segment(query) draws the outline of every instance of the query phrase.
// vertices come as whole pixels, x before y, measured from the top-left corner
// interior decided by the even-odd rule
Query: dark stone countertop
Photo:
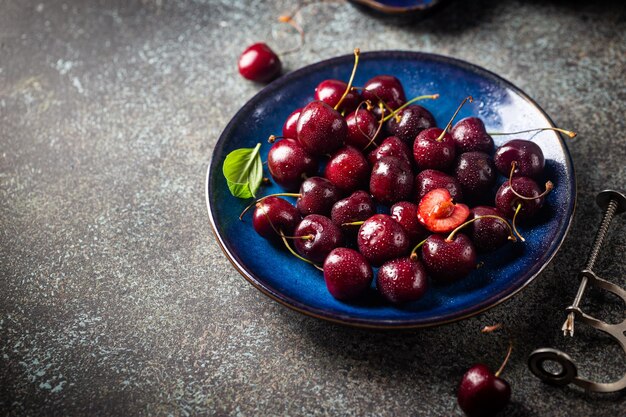
[[[200,415],[285,416],[318,415],[427,416],[460,415],[453,392],[467,366],[482,360],[495,367],[504,354],[504,341],[478,334],[483,325],[503,321],[515,339],[515,349],[506,375],[514,392],[506,416],[618,416],[626,409],[623,393],[603,396],[544,385],[527,371],[526,356],[539,346],[563,347],[580,361],[580,372],[609,382],[626,372],[626,360],[617,345],[593,332],[580,329],[580,336],[566,342],[560,334],[564,307],[571,302],[577,287],[576,273],[586,256],[601,215],[592,200],[596,192],[608,186],[626,188],[626,89],[626,12],[620,1],[454,1],[422,21],[379,20],[343,2],[311,5],[300,14],[309,39],[301,53],[285,57],[286,68],[293,69],[353,50],[404,49],[434,52],[465,59],[504,76],[537,100],[559,125],[577,130],[580,136],[570,142],[578,180],[578,205],[573,226],[561,250],[539,279],[512,300],[478,317],[438,328],[390,333],[352,329],[305,317],[273,302],[244,281],[221,252],[211,232],[204,200],[204,173],[217,137],[238,108],[260,89],[236,75],[235,59],[248,43],[277,36],[277,43],[293,41],[275,19],[294,5],[287,1],[207,1],[3,0],[0,11],[0,415],[54,415]],[[622,286],[626,275],[626,221],[617,220],[597,269]],[[615,321],[623,319],[623,307],[598,294],[592,312]]]

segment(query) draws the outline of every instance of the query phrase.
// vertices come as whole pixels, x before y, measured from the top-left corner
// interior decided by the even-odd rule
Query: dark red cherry
[[[411,151],[407,145],[400,139],[394,136],[389,136],[380,145],[369,153],[368,158],[369,161],[372,166],[378,161],[384,157],[391,156],[405,160],[409,165],[412,164],[412,156]]]
[[[413,156],[419,170],[430,169],[435,169],[445,171],[453,165],[456,156],[454,140],[447,131],[442,137],[443,130],[439,128],[433,127],[422,131],[418,134],[413,145]]]
[[[511,394],[511,389],[509,384],[502,378],[495,376],[487,366],[483,364],[477,364],[473,366],[464,374],[457,392],[458,403],[460,407],[468,417],[491,417],[495,416],[506,407],[509,402]]]
[[[393,157],[384,157],[375,163],[371,173],[370,182],[370,192],[375,199],[384,204],[392,204],[399,201],[410,199],[413,193],[413,173],[410,164],[401,159]]]
[[[498,148],[494,156],[495,165],[499,172],[504,176],[509,177],[513,162],[516,161],[516,167],[513,176],[522,176],[536,178],[542,174],[545,165],[545,161],[543,153],[540,147],[533,142],[526,140],[516,139],[508,142]]]
[[[428,279],[425,269],[419,261],[405,257],[388,261],[383,264],[378,271],[376,285],[377,289],[384,298],[390,302],[396,304],[401,304],[415,301],[421,298],[427,290],[428,284]]]
[[[418,210],[418,206],[413,203],[404,201],[395,204],[391,207],[390,212],[391,217],[399,223],[406,231],[410,241],[411,245],[415,245],[425,238],[429,233],[427,229],[420,223],[417,216]]]
[[[461,187],[458,181],[454,177],[437,170],[428,169],[421,172],[417,175],[415,180],[416,196],[416,201],[418,202],[429,192],[435,189],[444,188],[448,190],[452,198],[456,202],[463,202],[463,195]]]
[[[367,184],[370,172],[370,167],[362,152],[351,146],[345,146],[332,155],[325,168],[324,176],[343,192],[350,192],[364,188]]]
[[[328,289],[331,295],[340,300],[352,300],[357,298],[367,291],[370,286],[373,279],[373,272],[371,267],[364,256],[352,249],[344,248],[335,248],[326,258],[323,267],[324,278]]]
[[[302,184],[299,191],[300,195],[296,202],[296,207],[302,215],[317,214],[328,216],[333,206],[341,197],[341,193],[339,189],[327,179],[320,177],[312,177],[305,180]]]
[[[347,133],[347,126],[345,120],[339,113],[326,103],[319,101],[313,101],[303,108],[297,123],[297,138],[300,143],[306,150],[315,155],[329,154],[340,148],[344,144]]]
[[[358,227],[354,226],[342,226],[343,224],[367,220],[369,218],[375,214],[376,208],[370,195],[364,191],[356,191],[348,197],[336,202],[332,208],[331,213],[331,218],[333,222],[341,228],[344,233],[354,234],[358,231]]]
[[[278,197],[271,196],[257,201],[255,210],[253,214],[253,227],[257,233],[266,239],[273,240],[281,239],[277,232],[281,231],[286,235],[292,235],[294,230],[301,218],[300,214],[296,208],[286,200]]]
[[[406,96],[402,84],[396,77],[389,75],[380,75],[372,78],[366,83],[362,92],[361,95],[364,100],[369,100],[377,109],[379,100],[381,100],[387,104],[391,109],[396,109],[406,102]]]
[[[463,153],[457,158],[455,170],[455,177],[462,187],[465,195],[472,195],[475,197],[489,193],[495,184],[497,173],[490,156],[483,152],[476,152],[472,151]]]
[[[359,108],[347,116],[346,115],[346,120],[348,131],[346,139],[346,144],[356,147],[357,149],[364,150],[370,143],[376,134],[378,125],[378,121],[375,117],[373,113],[364,108]]]
[[[519,204],[521,204],[521,208],[516,218],[517,222],[523,222],[533,217],[540,210],[544,203],[544,197],[541,197],[542,191],[538,184],[530,178],[526,177],[514,177],[511,182],[505,181],[498,190],[495,198],[496,206],[503,215],[512,219]],[[525,197],[529,197],[532,199],[522,199],[513,193],[510,186],[519,194]]]
[[[450,133],[455,142],[457,150],[457,153],[461,153],[475,151],[484,152],[490,154],[493,152],[494,146],[494,142],[491,136],[487,134],[484,124],[481,119],[474,117],[468,117],[461,120],[455,124]]]
[[[429,128],[436,127],[436,122],[433,116],[428,110],[421,106],[413,104],[408,106],[397,113],[398,118],[394,117],[390,118],[387,123],[387,131],[392,135],[396,136],[404,141],[408,146],[412,146],[418,134],[422,131]]]
[[[321,82],[315,89],[315,100],[322,101],[334,108],[341,98],[348,87],[347,83],[340,80],[332,79],[328,79]],[[360,95],[357,91],[352,89],[347,94],[338,110],[348,113],[354,111],[357,107],[361,100]]]
[[[245,78],[257,82],[266,83],[279,76],[282,68],[281,61],[274,51],[264,43],[257,43],[248,47],[240,56],[238,62],[239,73]]]
[[[282,136],[286,138],[297,139],[297,122],[299,117],[302,110],[300,107],[291,113],[286,120],[283,126],[282,131]]]
[[[343,244],[343,237],[340,229],[328,218],[323,215],[312,214],[307,216],[299,223],[294,232],[295,239],[293,240],[296,251],[305,258],[316,263],[322,263],[330,252]]]
[[[359,250],[373,266],[379,266],[388,260],[401,257],[407,254],[410,248],[410,242],[407,234],[401,225],[388,215],[382,214],[376,214],[365,221],[361,226],[358,233],[357,242]]]
[[[446,284],[454,282],[466,276],[476,268],[476,250],[468,236],[458,232],[451,241],[447,241],[445,236],[433,234],[428,237],[422,248],[422,259],[427,270],[435,283],[440,284]]]
[[[491,218],[483,218],[475,221],[467,226],[467,232],[472,241],[479,252],[491,252],[503,246],[509,241],[510,231],[509,226],[502,220]],[[477,217],[490,215],[495,216],[505,217],[497,208],[486,206],[476,206],[470,210],[469,220],[473,219]]]
[[[272,179],[279,185],[287,190],[292,191],[297,190],[304,179],[316,175],[318,166],[318,161],[307,152],[302,147],[295,139],[284,139],[274,143],[268,152],[267,163]]]

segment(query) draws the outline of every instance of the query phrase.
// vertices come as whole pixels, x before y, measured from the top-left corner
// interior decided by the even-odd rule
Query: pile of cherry
[[[423,296],[429,285],[443,285],[463,279],[477,267],[477,254],[496,250],[511,241],[524,240],[517,230],[516,223],[527,222],[537,215],[553,185],[548,180],[544,190],[536,181],[542,175],[545,161],[540,147],[529,140],[514,139],[494,150],[494,141],[479,118],[468,117],[451,126],[465,99],[444,129],[437,127],[433,115],[424,107],[413,103],[425,99],[436,99],[437,95],[423,96],[407,101],[401,81],[390,75],[378,75],[360,87],[351,87],[359,56],[355,50],[355,66],[349,83],[330,79],[321,82],[315,90],[315,100],[292,112],[283,125],[282,137],[269,137],[273,144],[267,156],[267,164],[272,180],[286,191],[254,201],[253,228],[264,238],[283,242],[294,255],[322,270],[328,290],[338,300],[352,300],[365,294],[374,279],[373,267],[377,267],[376,289],[390,303],[410,303]],[[323,176],[319,176],[318,168],[321,158],[327,158]],[[507,178],[495,192],[498,173]],[[390,207],[388,214],[377,213],[377,205]],[[284,196],[298,197],[295,206],[286,200]],[[482,203],[471,208],[462,202]]]

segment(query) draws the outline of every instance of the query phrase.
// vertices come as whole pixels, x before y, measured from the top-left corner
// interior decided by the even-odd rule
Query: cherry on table
[[[408,146],[400,139],[394,136],[391,136],[384,139],[380,145],[368,154],[368,159],[372,167],[378,161],[384,157],[391,156],[405,160],[407,163],[412,164],[412,155]]]
[[[346,248],[336,248],[331,251],[324,261],[323,272],[326,285],[331,295],[340,300],[352,300],[357,298],[367,291],[370,286],[373,279],[373,272],[371,267],[366,258],[360,253],[352,249]]]
[[[298,108],[291,113],[286,120],[283,125],[282,130],[282,136],[286,138],[290,138],[296,140],[297,140],[297,122],[303,108]]]
[[[303,108],[297,123],[297,140],[305,149],[314,155],[322,155],[331,153],[343,146],[347,135],[347,125],[345,119],[334,108],[323,102],[319,101],[313,101]]]
[[[495,166],[501,174],[508,177],[511,171],[513,162],[517,163],[513,172],[513,176],[520,176],[536,178],[542,174],[545,164],[545,159],[542,150],[536,143],[527,140],[515,139],[504,144],[497,149],[494,156]]]
[[[253,228],[259,235],[269,240],[276,240],[281,238],[279,234],[281,231],[286,235],[292,234],[301,218],[299,211],[291,204],[287,201],[281,198],[273,196],[268,197],[263,198],[256,202],[256,207],[253,214]]]
[[[407,234],[401,225],[388,215],[382,214],[376,214],[368,219],[361,225],[358,233],[357,242],[360,253],[374,266],[379,266],[388,260],[401,257],[406,254],[410,248],[410,242]]]
[[[446,284],[454,282],[466,276],[476,268],[477,260],[476,250],[469,237],[461,233],[457,233],[450,241],[446,236],[436,234],[430,235],[422,246],[422,260],[429,274],[437,284]]]
[[[421,171],[415,178],[416,200],[418,202],[429,192],[435,189],[442,188],[447,189],[452,198],[455,202],[463,202],[463,195],[461,186],[456,178],[441,171],[430,169]]]
[[[493,138],[487,133],[483,121],[477,117],[468,117],[461,120],[455,124],[450,133],[456,145],[458,153],[461,153],[475,151],[484,152],[490,154],[493,152],[494,146]]]
[[[414,181],[412,169],[409,163],[402,159],[394,157],[384,157],[375,163],[372,169],[370,180],[370,192],[375,199],[384,204],[392,204],[399,201],[407,200],[412,196],[413,190],[413,181]]]
[[[239,73],[245,78],[257,82],[266,83],[279,76],[282,69],[281,61],[277,55],[267,44],[260,42],[249,46],[240,56],[238,62],[238,67]]]
[[[365,187],[370,173],[370,166],[364,155],[357,149],[351,146],[345,146],[332,155],[325,168],[324,176],[343,192],[351,192]]]
[[[357,234],[358,228],[352,225],[346,225],[349,223],[364,221],[375,214],[376,208],[370,195],[364,191],[356,191],[348,197],[338,201],[333,206],[331,212],[331,218],[334,223],[341,228],[344,233],[351,234]]]
[[[328,218],[323,215],[312,214],[307,216],[299,223],[294,231],[294,245],[297,252],[305,258],[315,263],[322,263],[330,252],[343,244],[343,236],[340,229]]]
[[[391,134],[403,140],[408,146],[412,146],[418,134],[422,131],[429,128],[436,127],[436,122],[432,114],[425,108],[419,105],[409,105],[397,113],[397,117],[391,117],[387,122],[387,131]]]
[[[287,190],[293,191],[298,189],[304,179],[314,176],[317,172],[318,166],[318,160],[312,156],[294,139],[284,139],[274,143],[268,153],[267,161],[268,169],[273,180],[279,185]]]
[[[388,301],[395,304],[401,304],[415,301],[421,298],[428,288],[428,278],[425,270],[421,263],[416,259],[412,259],[405,257],[391,260],[384,263],[378,271],[376,285],[378,291]]]
[[[296,202],[296,207],[302,215],[316,214],[325,215],[329,215],[333,206],[342,196],[340,190],[331,182],[325,178],[319,177],[310,177],[303,182],[300,187],[299,196]]]
[[[417,217],[418,210],[418,206],[414,203],[403,201],[395,204],[391,207],[390,212],[391,217],[399,223],[406,231],[410,241],[411,245],[414,245],[426,237],[429,233],[419,221]]]
[[[511,394],[511,389],[509,384],[503,379],[495,376],[493,372],[484,364],[476,364],[469,369],[464,375],[457,392],[458,402],[460,407],[468,417],[487,417],[497,415],[509,402]]]
[[[362,107],[358,107],[356,110],[346,116],[347,129],[348,129],[345,143],[362,150],[372,143],[378,130],[378,121],[373,113]]]
[[[323,81],[316,87],[315,92],[314,99],[324,102],[334,108],[341,99],[349,85],[343,81],[334,79],[328,79]],[[355,89],[350,89],[346,95],[343,101],[337,110],[348,113],[354,111],[360,103],[361,99],[360,94]]]
[[[455,169],[455,177],[462,187],[465,195],[471,195],[475,197],[481,196],[489,192],[495,184],[497,174],[492,160],[490,156],[483,152],[472,151],[461,154],[457,159]]]

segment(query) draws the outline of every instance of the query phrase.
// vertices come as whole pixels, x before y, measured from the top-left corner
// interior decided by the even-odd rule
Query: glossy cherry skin
[[[509,229],[503,220],[492,218],[483,218],[475,221],[468,225],[466,231],[479,252],[491,252],[505,245],[509,240]],[[497,208],[486,206],[476,206],[470,210],[469,220],[482,216],[492,215],[504,217]]]
[[[376,162],[372,170],[370,180],[370,192],[375,199],[384,204],[392,204],[399,201],[410,199],[413,193],[413,173],[410,164],[401,159],[393,157],[385,157]]]
[[[305,258],[317,263],[322,263],[330,252],[343,244],[343,236],[340,229],[328,218],[321,215],[313,214],[307,216],[299,223],[294,232],[294,237],[309,237],[305,239],[292,239],[297,252]]]
[[[419,170],[430,169],[435,169],[445,171],[453,165],[456,154],[454,141],[449,133],[445,133],[440,141],[438,139],[442,132],[442,129],[434,127],[421,131],[417,136],[413,145],[413,156]]]
[[[258,201],[253,215],[253,227],[258,234],[268,240],[279,240],[280,236],[275,232],[282,231],[286,235],[292,235],[301,218],[300,214],[296,208],[286,200],[278,197],[271,196]]]
[[[301,112],[303,108],[298,108],[291,113],[286,120],[283,125],[282,132],[282,136],[286,138],[290,138],[296,140],[297,140],[297,122]]]
[[[340,148],[344,144],[347,134],[347,125],[345,119],[335,110],[326,103],[319,101],[313,101],[303,108],[297,123],[297,138],[301,145],[313,155],[320,155],[329,154]]]
[[[394,136],[391,136],[384,139],[382,143],[368,154],[368,159],[372,167],[378,161],[384,157],[391,156],[405,160],[407,163],[412,164],[412,156],[411,151],[407,145],[400,139]]]
[[[497,175],[496,169],[490,156],[483,152],[477,152],[473,151],[461,154],[457,159],[455,169],[455,176],[457,180],[461,185],[465,195],[481,196],[489,193],[495,184]]]
[[[533,142],[526,140],[516,139],[508,142],[498,148],[494,156],[495,165],[499,172],[504,176],[509,177],[513,161],[516,161],[516,167],[513,175],[535,178],[539,177],[542,173],[545,165],[545,159],[541,148]]]
[[[281,61],[275,52],[264,43],[257,43],[248,47],[240,56],[238,62],[238,69],[240,74],[246,79],[262,83],[266,83],[279,76],[282,68]]]
[[[376,208],[370,195],[364,191],[356,191],[348,197],[338,201],[333,206],[331,212],[331,218],[334,223],[341,228],[345,235],[356,235],[359,226],[342,226],[343,224],[366,220],[375,214]]]
[[[392,109],[396,109],[406,102],[406,96],[402,84],[396,77],[389,75],[381,75],[371,78],[364,86],[364,88],[361,94],[363,100],[369,100],[377,109],[379,100],[383,101]]]
[[[415,180],[416,196],[416,201],[418,202],[429,192],[438,188],[446,188],[455,202],[463,202],[463,194],[461,186],[454,176],[452,176],[440,171],[431,169],[428,169],[421,172],[417,175]]]
[[[357,149],[351,146],[345,146],[332,155],[325,168],[324,176],[329,180],[344,193],[355,191],[355,190],[365,188],[370,174],[370,167],[364,155]]]
[[[398,112],[399,121],[394,117],[388,120],[386,128],[389,134],[396,136],[404,141],[408,146],[412,146],[418,134],[422,131],[429,128],[436,127],[436,122],[433,116],[428,110],[421,106],[412,104]]]
[[[400,224],[395,221],[391,216],[383,214],[376,214],[365,221],[361,226],[358,233],[357,242],[360,253],[374,266],[379,266],[388,260],[401,257],[407,254],[410,248],[410,242],[407,234]]]
[[[390,212],[391,217],[403,227],[407,233],[411,245],[415,245],[425,238],[429,233],[427,229],[420,223],[417,216],[418,208],[417,204],[404,201],[395,204],[391,207]]]
[[[388,301],[395,304],[402,304],[415,301],[421,298],[428,288],[428,279],[425,269],[419,261],[405,257],[388,261],[383,264],[378,271],[376,285],[377,289],[382,296]]]
[[[273,180],[279,185],[289,191],[297,190],[303,181],[307,178],[316,175],[318,166],[317,158],[312,157],[295,139],[284,139],[274,143],[268,153],[267,161],[268,169]]]
[[[460,407],[468,417],[492,417],[497,415],[500,411],[504,409],[509,402],[511,394],[511,389],[509,384],[501,378],[495,376],[485,364],[477,364],[473,366],[464,374],[457,392],[458,403]]]
[[[540,195],[542,191],[537,183],[529,177],[514,177],[511,182],[505,181],[498,190],[495,198],[496,206],[500,212],[509,218],[513,218],[518,205],[522,204],[516,220],[518,222],[523,222],[528,220],[534,216],[540,210],[544,203],[544,197],[530,199],[532,200],[521,199],[512,192],[511,187],[519,194],[525,197],[536,197]]]
[[[365,149],[370,143],[376,134],[378,126],[378,121],[373,113],[364,108],[360,108],[346,116],[346,120],[348,131],[345,144],[353,146],[361,150]]]
[[[302,215],[317,214],[327,216],[330,212],[333,206],[342,196],[339,189],[327,179],[320,177],[312,177],[307,179],[302,183],[299,191],[300,195],[296,202],[296,207]]]
[[[327,256],[323,266],[323,272],[325,281],[330,294],[337,299],[349,301],[357,298],[367,291],[370,286],[373,279],[373,272],[371,267],[365,257],[355,250],[347,248],[336,248]]]
[[[347,83],[340,80],[332,79],[328,79],[321,82],[315,89],[315,100],[326,102],[329,106],[334,108],[343,95],[347,87]],[[349,91],[338,110],[348,113],[354,111],[357,107],[361,100],[360,95],[356,90]]]
[[[481,119],[474,117],[468,117],[461,120],[455,124],[450,133],[456,145],[457,153],[471,152],[474,151],[484,152],[490,154],[493,152],[494,146],[493,138],[487,134],[484,124]]]
[[[429,236],[422,247],[422,259],[426,268],[434,283],[439,284],[446,284],[454,282],[466,276],[476,268],[476,250],[469,237],[461,233],[457,233],[454,237],[452,241],[446,241],[446,236],[434,234]]]

